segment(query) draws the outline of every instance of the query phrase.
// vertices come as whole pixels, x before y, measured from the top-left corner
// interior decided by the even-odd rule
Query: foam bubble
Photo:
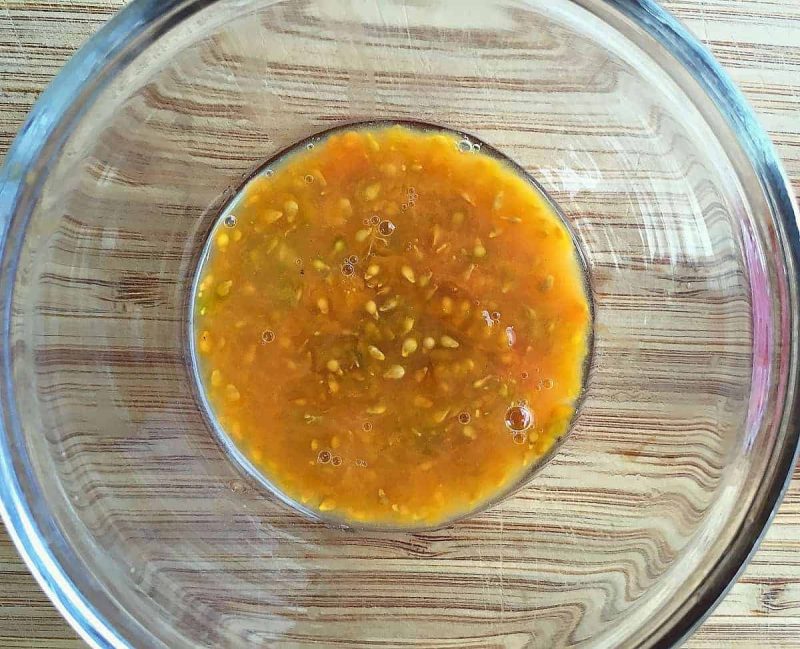
[[[506,413],[505,418],[505,423],[508,429],[514,432],[521,432],[527,430],[533,423],[533,414],[526,405],[520,404],[509,408]]]
[[[389,236],[395,231],[396,227],[394,223],[388,220],[384,220],[379,224],[378,229],[380,234],[384,236]]]

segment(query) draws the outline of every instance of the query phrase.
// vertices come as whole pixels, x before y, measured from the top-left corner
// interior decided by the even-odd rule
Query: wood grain
[[[664,3],[713,51],[745,93],[770,134],[785,165],[796,192],[800,192],[800,56],[796,53],[800,37],[800,0],[785,2],[761,0],[673,0]],[[686,646],[691,648],[740,647],[800,647],[800,476],[795,480],[774,523],[751,565],[717,610]],[[0,0],[0,155],[5,153],[16,131],[41,90],[74,51],[123,3],[113,0],[94,0],[51,2]],[[84,646],[44,597],[16,555],[5,534],[0,539],[0,647],[73,647]]]

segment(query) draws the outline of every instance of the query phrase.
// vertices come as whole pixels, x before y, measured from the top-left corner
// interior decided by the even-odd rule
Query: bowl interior
[[[7,346],[14,385],[7,387],[16,471],[37,525],[70,582],[85,595],[99,626],[113,627],[112,640],[143,647],[248,646],[257,643],[458,646],[617,646],[656,642],[699,596],[712,569],[730,548],[773,467],[770,454],[784,442],[789,349],[787,261],[780,252],[781,232],[755,172],[726,122],[687,71],[639,25],[606,3],[495,0],[476,2],[237,1],[177,4],[126,44],[64,125],[62,140],[41,163],[17,212],[3,260],[10,273],[2,293],[12,297]],[[487,511],[440,530],[416,533],[347,531],[308,520],[259,488],[230,461],[201,414],[188,355],[187,322],[192,279],[208,231],[231,194],[261,162],[307,135],[347,121],[417,119],[476,135],[524,167],[558,203],[584,250],[596,307],[594,360],[582,413],[565,445],[527,487]]]
[[[558,451],[571,431],[581,409],[592,358],[593,337],[592,328],[593,300],[588,282],[589,276],[586,259],[568,221],[555,202],[535,179],[495,148],[471,135],[466,135],[434,124],[408,120],[350,122],[311,134],[304,140],[294,143],[287,149],[280,150],[256,169],[235,192],[233,196],[220,210],[204,243],[192,282],[187,323],[187,341],[197,397],[210,427],[231,458],[254,482],[306,516],[312,519],[354,530],[372,530],[406,532],[434,530],[487,509],[525,485]],[[571,407],[572,413],[566,426],[553,441],[552,445],[543,453],[517,478],[467,509],[453,513],[450,518],[435,523],[428,520],[406,521],[401,524],[349,519],[336,512],[323,512],[289,495],[274,482],[269,473],[252,461],[247,453],[225,427],[212,404],[207,383],[203,377],[203,355],[197,350],[198,316],[197,307],[201,281],[214,250],[214,240],[219,232],[236,225],[238,209],[257,188],[253,185],[274,174],[286,162],[310,148],[349,131],[367,132],[397,127],[419,134],[443,134],[454,142],[465,155],[479,154],[499,162],[531,187],[541,201],[565,227],[572,240],[572,251],[579,275],[579,285],[590,313],[586,345],[580,365],[580,389]],[[543,389],[544,378],[541,374],[537,379],[539,391]],[[362,480],[358,491],[363,494],[365,486]],[[400,213],[398,225],[404,220]]]

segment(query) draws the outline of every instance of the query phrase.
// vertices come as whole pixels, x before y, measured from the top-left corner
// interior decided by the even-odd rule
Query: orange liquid
[[[582,386],[591,315],[578,257],[568,230],[533,186],[510,166],[470,148],[454,136],[396,126],[335,133],[274,165],[270,176],[255,177],[215,230],[199,279],[195,308],[195,345],[203,390],[222,428],[270,483],[306,508],[343,521],[407,526],[435,525],[469,511],[514,485],[568,429]]]

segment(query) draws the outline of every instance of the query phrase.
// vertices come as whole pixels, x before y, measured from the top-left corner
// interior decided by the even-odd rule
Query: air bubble
[[[314,144],[313,142],[309,142],[306,146],[307,149],[309,150],[313,149],[315,145]]]
[[[310,174],[308,174],[304,176],[304,181],[308,184],[310,184],[314,182],[314,176]]]
[[[369,422],[364,422],[362,426],[362,429],[366,432],[368,432],[372,430],[372,424]]]
[[[339,456],[334,455],[331,459],[331,464],[334,466],[340,466],[342,463],[342,458]]]
[[[362,459],[357,459],[355,462],[356,466],[363,468],[367,467],[367,461]]]
[[[471,421],[471,417],[469,413],[465,411],[461,412],[458,416],[458,421],[462,424],[466,425],[467,424]]]
[[[465,138],[458,142],[457,147],[460,152],[465,153],[472,151],[472,143],[467,139]]]
[[[358,256],[356,255],[352,255],[345,261],[350,264],[354,265],[358,264],[359,260]]]
[[[389,236],[395,231],[396,227],[394,223],[388,220],[383,220],[378,227],[379,233],[384,236]]]
[[[380,217],[377,215],[372,215],[369,219],[369,224],[372,225],[376,225],[380,223]]]
[[[342,265],[341,271],[343,275],[348,277],[353,275],[355,271],[355,269],[353,265],[349,263],[346,263]]]
[[[317,459],[318,463],[322,464],[326,464],[331,461],[332,455],[329,451],[323,450],[319,452]]]
[[[225,226],[231,228],[235,227],[237,223],[237,219],[235,215],[229,214],[224,218],[223,222]]]
[[[261,339],[263,343],[271,343],[275,340],[276,334],[271,330],[266,330],[261,334]]]
[[[554,386],[554,380],[550,378],[544,379],[543,386],[546,389],[552,389]]]
[[[408,209],[408,205],[406,203],[402,203],[400,207],[401,207],[401,211],[405,211]]]
[[[472,151],[477,152],[481,150],[481,144],[479,143],[473,143],[472,146]]]
[[[519,432],[518,432],[514,434],[512,438],[514,443],[519,445],[523,444],[527,441],[527,437],[525,433]]]
[[[528,379],[529,378],[529,374],[527,371],[523,371],[521,374],[521,378],[524,380]]]
[[[267,177],[269,177],[273,176],[274,172],[272,169],[266,169],[265,172],[264,172]]]
[[[295,265],[299,266],[302,265],[302,259],[300,258],[296,258],[295,261]]]
[[[366,219],[363,219],[363,224],[366,225],[370,225],[370,220],[368,218],[364,218]]]
[[[508,409],[505,416],[505,424],[511,431],[520,432],[527,430],[533,423],[533,413],[524,405],[516,405]]]
[[[496,322],[500,320],[502,314],[498,311],[493,311],[491,314],[491,319]]]

